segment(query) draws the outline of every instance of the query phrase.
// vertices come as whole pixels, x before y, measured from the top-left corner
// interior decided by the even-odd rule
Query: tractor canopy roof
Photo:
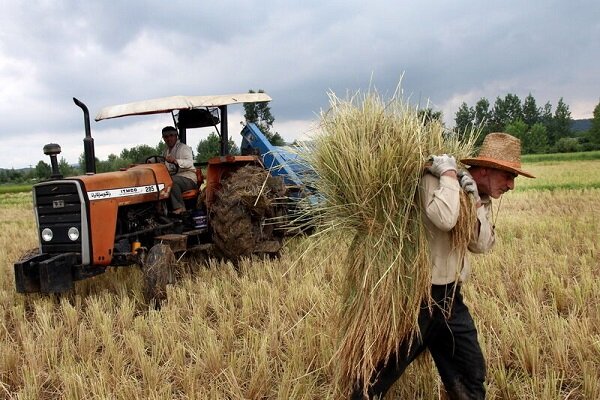
[[[146,100],[124,104],[105,107],[99,111],[95,118],[96,121],[127,116],[163,113],[167,113],[179,110],[189,110],[201,108],[205,109],[226,106],[231,104],[244,103],[264,102],[271,101],[271,97],[265,93],[243,93],[241,94],[215,95],[209,96],[174,96],[162,98]]]

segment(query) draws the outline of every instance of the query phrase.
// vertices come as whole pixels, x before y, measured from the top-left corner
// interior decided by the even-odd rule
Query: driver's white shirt
[[[166,148],[163,154],[165,157],[172,156],[176,159],[179,166],[179,169],[176,176],[181,176],[192,180],[192,181],[197,183],[197,179],[194,165],[193,164],[193,155],[191,147],[183,143],[178,140],[172,149]]]

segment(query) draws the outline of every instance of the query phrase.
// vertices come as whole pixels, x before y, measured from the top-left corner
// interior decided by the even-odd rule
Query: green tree
[[[593,117],[590,128],[589,132],[589,136],[590,140],[596,147],[600,146],[600,101],[594,109],[593,113]]]
[[[571,114],[569,110],[569,106],[564,102],[562,96],[558,103],[553,117],[553,121],[552,125],[553,129],[552,135],[556,142],[562,138],[566,138],[571,137],[571,130],[570,128],[572,120],[571,119]]]
[[[0,169],[0,183],[5,183],[9,181],[8,176],[8,171],[4,169]]]
[[[555,141],[552,135],[553,115],[551,102],[546,102],[541,112],[541,122],[546,128],[548,136],[548,144],[553,145]]]
[[[474,123],[478,126],[483,128],[488,125],[491,118],[490,105],[489,101],[485,98],[481,98],[475,105],[474,114]]]
[[[520,139],[522,146],[522,151],[524,154],[539,153],[544,153],[547,149],[547,140],[546,129],[542,124],[538,123],[534,124],[531,128],[522,120],[518,120],[506,126],[506,132]]]
[[[202,163],[207,161],[213,157],[219,156],[220,152],[220,138],[215,132],[211,132],[206,139],[202,139],[197,146],[196,162]],[[239,154],[239,149],[233,140],[230,138],[228,143],[229,147],[229,154],[235,155]]]
[[[15,170],[14,167],[9,170],[7,170],[7,182],[15,183],[19,183],[23,181],[23,174],[19,171]]]
[[[547,135],[547,131],[545,126],[539,122],[532,125],[528,133],[524,144],[527,148],[527,153],[544,153],[548,151]]]
[[[463,102],[460,106],[458,110],[455,115],[455,131],[460,137],[464,137],[470,133],[473,127],[474,123],[474,116],[475,114],[473,108],[468,106],[466,102]]]
[[[491,114],[491,120],[490,127],[492,131],[499,132],[505,130],[506,126],[520,119],[523,119],[523,113],[520,99],[516,95],[509,93],[503,98],[497,97]]]
[[[85,168],[86,163],[85,162],[85,155],[84,153],[80,153],[80,155],[78,159],[78,164],[81,170],[84,170]],[[101,161],[97,158],[99,157],[95,157],[95,165],[98,166]]]
[[[51,175],[51,166],[43,161],[41,159],[36,166],[35,169],[35,174],[37,178],[41,180],[46,179],[48,179]]]
[[[61,158],[58,164],[59,170],[61,174],[64,178],[65,177],[76,175],[80,172],[79,171],[78,169],[71,166],[64,157],[61,157]]]
[[[576,152],[581,151],[580,146],[576,138],[567,137],[563,137],[556,141],[554,147],[554,151],[561,153]]]
[[[494,105],[491,112],[490,121],[490,127],[491,131],[499,132],[503,130],[508,120],[508,112],[504,100],[498,96],[495,101]]]
[[[163,153],[158,151],[157,147],[153,147],[148,145],[143,144],[143,145],[136,146],[129,149],[123,149],[120,154],[120,158],[127,161],[129,163],[144,163],[149,156],[162,154]]]
[[[162,140],[157,144],[156,149],[156,155],[162,155],[164,152],[166,148],[166,144]]]
[[[428,108],[424,109],[419,109],[418,111],[418,115],[421,120],[426,124],[428,124],[434,121],[437,121],[443,124],[443,115],[442,111],[435,111],[431,108]]]
[[[481,145],[483,141],[484,137],[492,131],[491,126],[491,120],[492,114],[490,110],[490,105],[489,101],[485,98],[481,98],[476,104],[474,110],[474,123],[476,127],[481,130],[480,134],[477,140],[476,145]]]
[[[525,152],[523,143],[526,136],[528,132],[528,127],[526,123],[519,119],[507,125],[504,130],[508,133],[518,138],[522,141],[523,152]]]
[[[161,141],[156,147],[150,146],[145,144],[121,150],[120,155],[117,155],[113,153],[109,154],[106,160],[100,160],[96,157],[95,162],[97,173],[116,171],[124,168],[128,168],[131,164],[137,164],[144,163],[146,159],[150,156],[163,154],[164,142]],[[81,154],[79,158],[79,165],[85,165],[85,159],[84,154]]]
[[[98,173],[116,171],[122,168],[126,168],[133,163],[129,159],[125,159],[116,155],[112,153],[108,155],[107,160],[103,161],[96,161],[96,169]],[[145,159],[141,161],[142,163]]]
[[[274,133],[268,132],[265,135],[271,144],[275,146],[283,146],[286,144],[282,136],[277,132]]]
[[[507,116],[507,123],[512,123],[519,120],[523,120],[523,112],[520,98],[516,95],[510,93],[505,96],[504,103],[506,108]]]
[[[541,110],[537,107],[536,102],[534,97],[529,93],[527,97],[525,98],[522,109],[523,113],[523,120],[530,128],[537,123],[541,121]]]
[[[257,102],[255,103],[243,103],[243,105],[245,112],[244,116],[246,123],[253,123],[257,125],[259,129],[263,132],[272,145],[279,146],[285,145],[285,142],[278,132],[272,132],[271,130],[275,119],[271,113],[270,107],[268,102]],[[260,89],[259,88],[258,93],[264,93],[264,90]],[[253,90],[249,90],[249,93],[257,93]]]

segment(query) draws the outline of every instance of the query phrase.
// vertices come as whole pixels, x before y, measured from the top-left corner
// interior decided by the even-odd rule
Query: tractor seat
[[[190,189],[192,190],[188,190],[182,193],[182,199],[185,200],[189,200],[194,199],[198,196],[199,192],[199,190],[197,189]]]
[[[204,180],[204,175],[202,175],[202,170],[198,167],[196,167],[196,178],[198,181],[198,188],[194,189],[187,190],[181,194],[181,197],[185,200],[191,200],[196,198],[200,192],[198,189]]]
[[[195,171],[197,179],[197,184],[198,188],[194,189],[188,190],[182,193],[182,198],[185,200],[189,200],[194,199],[198,197],[200,191],[198,189],[202,183],[203,183],[204,179],[201,168],[197,167]]]

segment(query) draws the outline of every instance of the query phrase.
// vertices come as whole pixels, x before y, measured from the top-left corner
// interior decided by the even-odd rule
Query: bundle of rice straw
[[[472,155],[475,135],[462,142],[457,136],[447,132],[439,121],[426,121],[419,116],[418,110],[396,95],[386,102],[374,91],[364,94],[358,93],[344,100],[330,92],[330,109],[321,115],[322,131],[315,137],[315,142],[304,156],[317,174],[316,187],[321,197],[318,207],[313,209],[322,225],[321,233],[333,230],[350,234],[350,244],[345,264],[347,268],[339,325],[340,333],[336,364],[340,366],[337,382],[341,395],[346,396],[354,384],[362,382],[365,391],[374,368],[380,360],[387,360],[403,339],[411,339],[418,332],[417,319],[421,302],[429,299],[431,278],[428,245],[421,216],[419,197],[419,183],[430,155],[453,154],[458,159]],[[455,229],[455,246],[464,247],[473,226],[473,219],[466,217],[475,213],[463,212]]]

